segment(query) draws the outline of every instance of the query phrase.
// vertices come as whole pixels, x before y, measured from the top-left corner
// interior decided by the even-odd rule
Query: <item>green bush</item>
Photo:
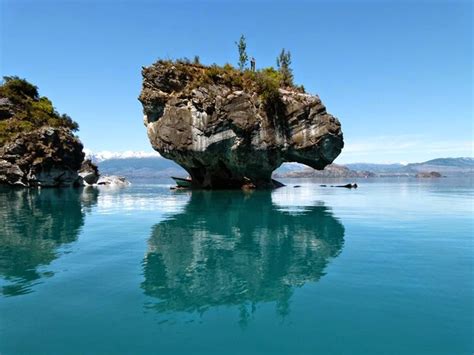
[[[4,144],[8,141],[15,135],[21,132],[27,132],[32,131],[35,127],[33,123],[26,121],[8,120],[0,121],[0,145]]]
[[[266,68],[257,72],[255,76],[257,87],[257,91],[266,102],[278,99],[279,97],[279,89],[282,83],[282,78],[280,73],[273,68],[271,66],[270,68]]]
[[[213,64],[206,70],[205,74],[210,81],[217,83],[220,78],[224,70],[215,64]]]
[[[284,106],[280,96],[279,90],[282,86],[283,82],[283,78],[280,72],[271,67],[257,71],[255,74],[256,91],[260,96],[263,102],[263,104],[268,115],[273,115],[275,114],[280,115],[284,114],[283,110]]]
[[[235,42],[236,45],[238,49],[239,55],[238,65],[240,70],[244,70],[247,64],[248,60],[248,56],[246,50],[247,45],[246,44],[246,40],[244,35],[242,34],[238,42]]]
[[[285,51],[285,49],[282,49],[282,50],[276,61],[278,69],[282,76],[282,82],[284,86],[293,87],[293,75],[291,67],[290,68],[291,62],[291,55],[290,51]]]
[[[222,84],[240,88],[242,88],[242,73],[236,69],[230,64],[226,63],[222,68],[216,64],[214,64],[209,67],[205,67],[203,77],[199,79],[197,84],[208,84],[212,83],[217,84]]]
[[[18,104],[23,102],[29,99],[34,100],[38,100],[39,96],[37,87],[27,81],[16,76],[3,76],[3,83],[0,87],[0,97],[5,97],[10,99],[13,103]]]
[[[279,89],[291,87],[292,89],[300,92],[304,92],[304,86],[288,85],[288,77],[283,69],[278,70],[272,67],[264,68],[257,71],[246,69],[242,71],[231,64],[227,63],[222,66],[215,64],[208,66],[200,64],[188,63],[181,59],[176,61],[164,60],[158,60],[159,65],[174,66],[179,73],[191,79],[185,90],[189,91],[199,86],[215,84],[218,85],[226,85],[234,89],[245,90],[249,92],[257,92],[265,103],[278,103],[280,101]],[[285,52],[283,58],[285,58],[285,65],[290,63],[289,53]]]
[[[189,58],[185,57],[181,58],[180,58],[176,60],[177,63],[182,64],[191,64],[191,60]]]
[[[55,109],[51,101],[46,97],[40,97],[38,91],[37,87],[25,80],[15,76],[3,78],[3,82],[0,86],[0,98],[7,98],[13,105],[13,117],[0,121],[0,144],[3,144],[17,134],[23,132],[27,132],[43,126],[62,127],[67,128],[73,131],[77,131],[79,127],[77,123],[69,116],[65,114],[59,114]]]

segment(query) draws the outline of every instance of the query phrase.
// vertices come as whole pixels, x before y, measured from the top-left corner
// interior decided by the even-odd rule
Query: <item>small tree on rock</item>
[[[241,35],[241,36],[238,42],[235,42],[237,46],[239,54],[239,58],[238,65],[240,70],[244,70],[247,64],[248,60],[248,56],[246,52],[246,40],[244,35]]]
[[[280,54],[277,58],[277,65],[278,69],[282,76],[282,83],[286,86],[293,86],[293,75],[291,67],[290,69],[291,61],[291,55],[290,51],[286,51],[283,48]]]

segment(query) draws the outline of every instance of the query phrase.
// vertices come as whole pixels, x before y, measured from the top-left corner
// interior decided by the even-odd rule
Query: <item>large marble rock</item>
[[[92,185],[97,183],[99,179],[100,176],[98,168],[90,159],[87,159],[82,162],[81,167],[78,174],[82,178],[84,183],[88,185]]]
[[[38,186],[45,187],[79,186],[83,184],[82,179],[77,173],[84,158],[83,147],[79,140],[69,129],[61,128],[44,127],[25,133],[20,133],[11,141],[0,147],[0,184],[30,187]]]
[[[221,80],[200,80],[211,68],[197,65],[159,62],[142,70],[143,86],[139,99],[143,105],[144,121],[152,147],[163,156],[173,160],[184,168],[192,178],[195,187],[210,188],[225,188],[240,187],[250,181],[258,187],[272,187],[271,173],[284,162],[299,162],[316,169],[322,169],[339,155],[343,147],[343,137],[339,120],[327,112],[318,96],[310,95],[295,89],[279,89],[278,96],[270,101],[254,90],[248,90]]]

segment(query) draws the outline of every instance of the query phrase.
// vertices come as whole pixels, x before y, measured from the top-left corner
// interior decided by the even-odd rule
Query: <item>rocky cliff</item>
[[[9,142],[0,148],[0,183],[19,186],[35,186],[52,187],[75,186],[83,185],[77,172],[80,168],[84,155],[82,151],[83,147],[79,140],[66,129],[62,128],[43,127],[39,129],[17,135],[13,141]]]
[[[257,72],[241,72],[227,65],[223,68],[215,66],[210,67],[177,62],[160,61],[142,70],[143,86],[139,99],[143,105],[144,121],[151,144],[164,157],[174,160],[189,173],[195,187],[210,188],[240,187],[249,181],[258,187],[272,187],[271,173],[284,162],[298,162],[316,169],[322,169],[339,155],[343,146],[343,137],[339,120],[328,113],[318,96],[310,95],[297,88],[281,87],[278,72],[268,69]]]
[[[4,77],[4,81],[0,87],[0,184],[7,185],[31,187],[37,186],[48,187],[78,186],[83,184],[84,180],[78,173],[84,158],[83,147],[80,141],[72,132],[78,129],[78,125],[66,114],[61,115],[56,111],[48,98],[39,96],[37,87],[23,79],[16,77]],[[87,174],[87,167],[83,167],[82,172],[92,182],[91,174]],[[92,172],[97,173],[97,169]]]

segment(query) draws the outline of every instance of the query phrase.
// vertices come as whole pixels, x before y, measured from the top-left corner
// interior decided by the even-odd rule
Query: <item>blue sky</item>
[[[241,33],[246,34],[249,54],[256,58],[258,67],[275,65],[275,57],[283,47],[291,50],[296,83],[304,84],[308,92],[319,94],[329,111],[341,120],[347,146],[336,162],[415,162],[437,157],[473,155],[472,88],[472,5],[470,1],[229,1],[222,0],[196,1],[51,1],[1,0],[0,34],[0,75],[16,75],[26,78],[38,86],[41,94],[49,97],[60,112],[69,113],[80,125],[79,135],[85,146],[94,151],[151,151],[142,121],[142,110],[137,98],[141,88],[141,66],[151,64],[158,58],[192,57],[197,54],[204,63],[235,63],[237,58],[235,44]]]

